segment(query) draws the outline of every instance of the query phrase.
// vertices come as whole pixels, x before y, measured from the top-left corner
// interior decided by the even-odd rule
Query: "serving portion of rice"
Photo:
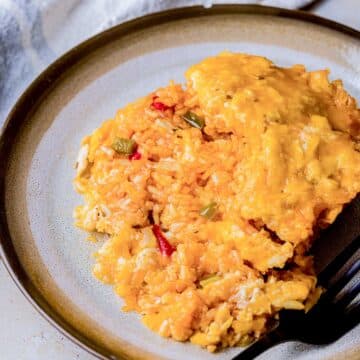
[[[85,205],[75,208],[76,225],[88,231],[110,234],[96,255],[94,275],[103,282],[113,285],[115,292],[125,300],[124,310],[141,313],[144,324],[161,335],[181,341],[189,340],[212,351],[224,347],[247,344],[266,331],[281,309],[308,310],[317,300],[321,291],[317,288],[311,257],[307,254],[317,229],[332,223],[342,209],[360,190],[360,155],[357,141],[360,131],[360,113],[355,100],[346,93],[340,81],[328,82],[328,71],[307,72],[301,65],[281,69],[265,58],[242,54],[222,53],[191,67],[186,74],[186,87],[172,83],[128,105],[83,140],[78,159],[75,187],[85,198]]]

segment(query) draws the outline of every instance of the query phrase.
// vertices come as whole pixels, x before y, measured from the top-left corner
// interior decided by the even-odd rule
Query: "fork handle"
[[[264,336],[241,352],[241,353],[231,359],[234,360],[250,360],[254,359],[258,356],[272,347],[281,343],[289,340],[282,332],[277,329],[275,329]]]

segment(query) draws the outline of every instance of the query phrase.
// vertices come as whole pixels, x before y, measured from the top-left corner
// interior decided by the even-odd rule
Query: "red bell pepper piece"
[[[170,257],[172,253],[176,250],[168,241],[163,234],[159,225],[155,224],[154,224],[152,228],[153,233],[157,240],[158,244],[161,254],[166,256]]]
[[[157,98],[158,100],[158,96],[154,96],[153,98],[153,102],[152,102],[151,106],[157,110],[161,111],[165,111],[169,109],[174,109],[174,106],[171,107],[159,101],[156,101]]]
[[[139,153],[136,149],[135,152],[129,156],[129,159],[132,160],[140,160],[142,156],[141,153]]]

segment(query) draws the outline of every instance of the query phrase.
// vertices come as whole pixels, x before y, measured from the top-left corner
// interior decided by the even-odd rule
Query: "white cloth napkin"
[[[232,1],[192,0],[0,0],[0,125],[1,127],[7,114],[21,93],[32,80],[50,63],[63,53],[82,41],[97,33],[123,21],[149,13],[171,8],[201,4],[207,7],[217,3],[226,3]],[[253,3],[290,8],[297,8],[305,5],[312,0],[256,0],[250,1],[238,0],[233,3]]]

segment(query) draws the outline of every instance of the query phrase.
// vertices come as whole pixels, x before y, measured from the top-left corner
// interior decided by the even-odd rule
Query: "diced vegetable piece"
[[[129,156],[129,159],[132,160],[140,160],[142,156],[141,153],[139,153],[136,149],[135,152]]]
[[[203,118],[200,117],[196,114],[192,112],[189,111],[182,116],[182,117],[186,122],[192,126],[201,130],[205,126],[205,122]]]
[[[159,225],[155,224],[152,227],[152,229],[153,233],[157,240],[158,244],[161,254],[166,256],[170,257],[172,253],[176,250],[168,241],[163,234]]]
[[[200,210],[199,214],[204,217],[205,217],[208,219],[212,219],[216,213],[217,209],[217,203],[215,202],[211,202],[211,203],[207,205],[200,209]]]
[[[219,280],[221,280],[221,277],[217,275],[212,275],[208,276],[199,282],[201,287],[203,288],[210,284]]]
[[[132,155],[136,150],[137,146],[136,142],[132,139],[120,138],[116,137],[112,145],[112,149],[116,151],[117,153],[125,155]]]
[[[173,109],[173,107],[171,107],[159,101],[156,101],[157,98],[158,100],[158,96],[154,96],[153,98],[153,102],[152,102],[151,106],[157,110],[162,111],[166,111],[168,109]]]

